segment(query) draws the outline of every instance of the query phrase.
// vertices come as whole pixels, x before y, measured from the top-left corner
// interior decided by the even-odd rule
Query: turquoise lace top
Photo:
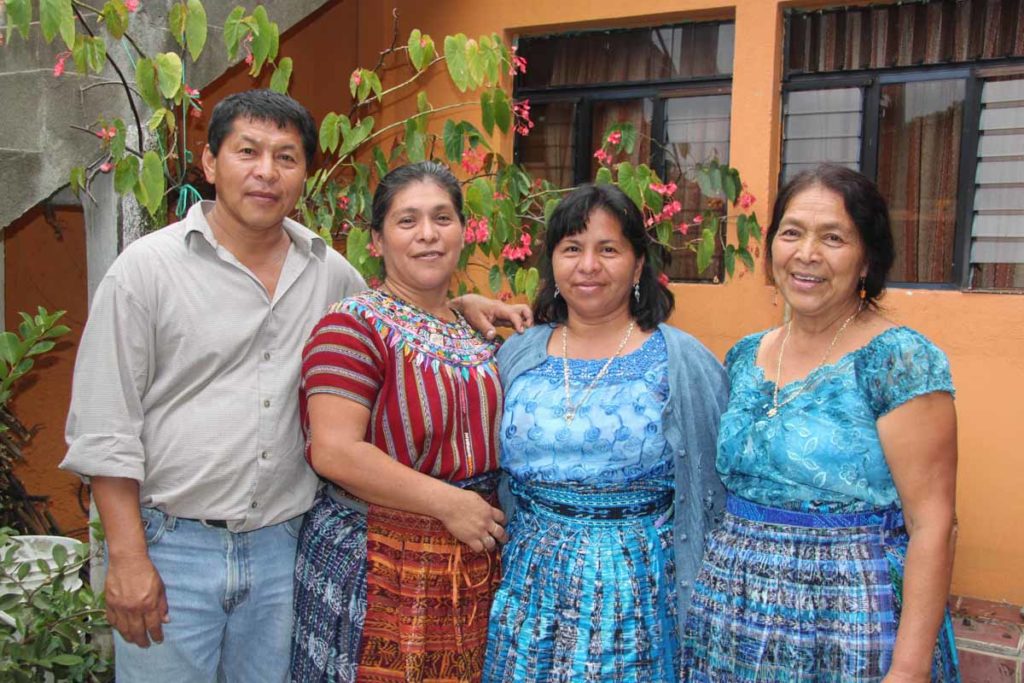
[[[916,396],[937,391],[954,393],[949,366],[945,354],[920,333],[903,326],[884,331],[864,346],[812,371],[805,379],[785,385],[778,394],[780,404],[805,384],[809,385],[795,400],[781,407],[775,418],[768,418],[774,385],[756,364],[757,351],[765,331],[742,339],[725,357],[731,387],[729,405],[722,417],[718,440],[717,468],[727,489],[731,494],[768,506],[811,511],[853,512],[899,504],[897,492],[878,436],[876,420]]]
[[[673,459],[662,429],[662,415],[669,392],[666,342],[660,331],[656,331],[639,349],[612,361],[609,371],[579,409],[571,425],[564,423],[565,397],[562,357],[548,356],[546,361],[516,378],[506,390],[502,427],[502,466],[519,481],[530,483],[568,483],[597,487],[617,486],[642,481],[671,487],[674,469]],[[570,392],[574,403],[578,402],[607,360],[570,360]]]

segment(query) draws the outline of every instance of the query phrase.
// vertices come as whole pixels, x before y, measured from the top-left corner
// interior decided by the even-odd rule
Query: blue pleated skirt
[[[890,665],[901,608],[903,568],[908,540],[899,509],[850,514],[815,514],[776,509],[730,497],[724,522],[710,537],[684,629],[683,680],[695,681],[815,683],[864,683],[881,681]],[[948,682],[960,681],[951,621],[947,613],[933,655],[932,681]]]
[[[503,551],[503,579],[492,604],[483,680],[491,683],[536,682],[667,683],[678,679],[679,653],[671,522],[668,518],[673,492],[663,488],[594,489],[512,484],[518,507],[508,526],[509,540]]]

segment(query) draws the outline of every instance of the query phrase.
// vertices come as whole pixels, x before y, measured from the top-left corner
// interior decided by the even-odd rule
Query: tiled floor
[[[950,604],[959,653],[963,683],[1024,683],[1024,606],[991,602],[965,597],[951,596]]]

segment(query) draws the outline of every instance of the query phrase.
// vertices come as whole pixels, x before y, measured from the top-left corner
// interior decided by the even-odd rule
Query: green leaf
[[[171,7],[168,13],[168,26],[169,32],[179,46],[185,47],[185,31],[187,12],[186,6],[179,2],[175,2]]]
[[[7,365],[13,365],[20,356],[20,344],[17,336],[13,332],[5,331],[0,334],[0,360],[4,361]]]
[[[376,172],[379,180],[386,176],[389,170],[389,166],[386,158],[379,146],[374,146],[372,152]]]
[[[417,71],[422,71],[424,64],[424,48],[421,42],[422,35],[419,29],[413,29],[410,34],[408,42],[408,49],[411,63]]]
[[[152,132],[156,132],[167,116],[170,112],[166,107],[161,107],[155,110],[147,122],[147,128]]]
[[[728,277],[731,278],[734,276],[735,267],[736,253],[734,246],[730,244],[731,245],[727,245],[723,253],[723,258],[725,270]]]
[[[723,190],[727,199],[731,203],[735,203],[741,188],[736,178],[731,171],[733,169],[724,169],[721,176]]]
[[[166,99],[174,99],[182,87],[182,79],[183,67],[180,56],[172,52],[156,54],[155,61],[157,70],[159,90]]]
[[[508,133],[510,129],[512,120],[512,114],[511,105],[505,92],[503,89],[496,88],[493,93],[494,120],[499,129],[504,133]]]
[[[62,567],[66,564],[68,557],[68,549],[63,545],[57,544],[52,547],[52,558],[56,567]]]
[[[531,300],[535,297],[536,291],[539,284],[539,270],[535,267],[531,267],[526,273],[524,281],[526,297]]]
[[[444,44],[445,56],[450,77],[460,92],[466,92],[469,85],[469,68],[466,58],[466,51],[467,37],[460,33],[453,36],[446,36]]]
[[[51,42],[58,32],[68,49],[73,49],[75,42],[75,20],[72,5],[72,0],[39,0],[40,23],[44,38],[47,43]]]
[[[489,271],[488,280],[489,286],[492,292],[496,294],[501,289],[502,279],[502,275],[501,270],[498,265],[492,265]]]
[[[87,178],[85,168],[81,166],[78,166],[71,169],[69,180],[70,187],[74,194],[77,196],[80,190],[86,187]]]
[[[108,0],[103,7],[102,16],[102,20],[109,35],[116,40],[120,40],[123,36],[128,26],[129,20],[129,12],[124,4],[123,0]],[[8,9],[11,5],[8,1]]]
[[[405,127],[405,141],[404,141],[406,152],[409,162],[416,163],[425,159],[426,153],[426,136],[419,130],[418,125],[414,118],[406,120]]]
[[[601,166],[598,170],[595,177],[595,184],[612,184],[613,180],[611,170],[605,166]]]
[[[622,162],[617,165],[618,183],[620,189],[630,197],[638,207],[643,208],[643,196],[642,191],[636,180],[634,168],[629,162]]]
[[[514,293],[521,293],[525,290],[526,270],[521,268],[516,271],[512,284]]]
[[[737,225],[738,245],[740,249],[746,249],[750,235],[747,223],[747,215],[740,214],[737,218]]]
[[[139,161],[137,157],[130,155],[121,159],[116,165],[114,175],[114,181],[115,191],[119,194],[125,194],[133,189],[138,181],[139,165]]]
[[[756,241],[760,242],[762,237],[761,229],[756,216],[756,212],[751,212],[747,218],[747,225],[750,233]]]
[[[494,94],[492,90],[483,90],[480,95],[481,117],[481,122],[488,135],[492,135],[495,123],[493,102]]]
[[[471,205],[477,209],[473,212],[479,215],[487,217],[491,217],[494,211],[494,189],[488,179],[484,178],[476,178],[469,186],[466,190],[467,203],[472,196],[474,198]]]
[[[276,92],[283,94],[287,92],[292,74],[293,68],[293,60],[289,57],[285,57],[276,64],[274,73],[270,82],[270,88]]]
[[[136,84],[140,94],[147,105],[154,110],[161,108],[163,103],[157,84],[157,68],[153,61],[147,58],[140,58],[136,65]]]
[[[29,28],[31,23],[32,7],[29,0],[7,0],[6,5],[8,26],[6,36],[9,42],[13,30],[17,29],[23,39],[27,39]]]
[[[476,40],[468,39],[465,45],[465,55],[469,80],[469,86],[474,89],[479,87],[484,78],[485,66],[484,62],[482,58],[479,44]]]
[[[56,656],[52,659],[53,663],[63,666],[68,666],[68,667],[81,665],[85,661],[81,656],[65,653]],[[56,547],[62,547],[61,545]]]
[[[319,136],[319,141],[321,152],[334,152],[337,148],[340,140],[338,127],[339,115],[333,112],[329,112],[323,119],[320,127]]]
[[[544,209],[544,219],[546,224],[550,221],[551,215],[555,209],[558,205],[560,200],[557,198],[550,198],[545,202]]]
[[[373,128],[374,119],[371,115],[363,119],[348,133],[344,135],[344,139],[339,152],[339,156],[345,156],[353,151],[368,138]]]
[[[234,60],[242,39],[246,32],[246,27],[242,20],[245,14],[245,9],[240,6],[236,6],[226,18],[223,30],[223,35],[224,43],[229,55],[229,59]]]
[[[715,247],[716,231],[712,228],[706,226],[703,231],[700,244],[697,253],[697,263],[698,271],[702,273],[707,270],[714,254]]]
[[[744,263],[749,271],[755,271],[755,265],[754,260],[752,254],[748,250],[744,249],[739,249],[736,253]]]
[[[187,0],[187,12],[185,28],[185,36],[190,56],[193,61],[197,61],[203,51],[208,35],[208,22],[206,12],[201,0]]]
[[[656,227],[656,230],[658,241],[667,245],[671,241],[672,225],[671,221],[659,221]]]
[[[102,73],[106,60],[106,45],[103,37],[84,37],[85,59],[88,69],[98,74]]]
[[[150,215],[155,217],[161,205],[165,189],[165,180],[162,160],[156,151],[150,150],[144,154],[139,184],[136,187],[136,197],[145,208],[149,211]]]
[[[432,110],[432,106],[428,100],[427,95],[425,91],[420,91],[417,96],[417,111],[420,113],[424,113],[428,112]]]
[[[373,92],[378,101],[381,99],[383,92],[382,84],[377,73],[372,71],[367,70],[364,77],[364,82],[368,84],[369,89]],[[421,94],[426,94],[421,92]]]
[[[450,119],[447,119],[444,125],[442,138],[447,159],[452,163],[456,163],[461,159],[463,151],[463,134],[462,127]]]

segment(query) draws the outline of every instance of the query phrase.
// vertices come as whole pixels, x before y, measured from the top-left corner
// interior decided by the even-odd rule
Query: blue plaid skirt
[[[508,526],[509,541],[503,549],[503,579],[492,604],[483,680],[487,683],[627,683],[676,683],[679,661],[671,515],[672,490],[658,487],[606,488],[528,485],[511,483],[518,507]]]
[[[903,568],[908,540],[901,511],[894,509],[852,514],[817,514],[775,509],[730,496],[723,525],[710,536],[701,572],[695,585],[684,633],[683,680],[702,681],[813,683],[863,683],[880,681],[889,668],[901,609]],[[951,621],[947,613],[933,654],[932,681],[951,682],[960,681]]]

